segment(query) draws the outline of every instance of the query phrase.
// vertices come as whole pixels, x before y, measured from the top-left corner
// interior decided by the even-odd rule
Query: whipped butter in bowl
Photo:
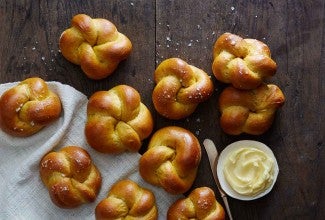
[[[241,200],[251,200],[259,198],[270,192],[277,179],[279,168],[275,157],[271,149],[261,142],[249,140],[241,140],[228,145],[221,153],[217,165],[217,173],[220,184],[223,190],[231,197]]]

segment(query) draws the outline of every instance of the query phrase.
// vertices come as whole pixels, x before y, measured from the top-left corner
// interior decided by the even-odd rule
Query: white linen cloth
[[[128,178],[136,182],[141,186],[150,190],[154,193],[159,212],[159,219],[166,219],[166,215],[168,208],[179,196],[172,196],[160,188],[152,186],[144,181],[139,174],[138,169],[138,162],[141,155],[138,153],[123,153],[119,155],[111,155],[99,153],[90,147],[87,143],[84,136],[84,130],[86,115],[87,97],[83,94],[70,86],[62,84],[58,82],[48,82],[49,88],[60,96],[63,108],[62,116],[56,122],[44,128],[39,132],[29,137],[14,137],[6,134],[0,128],[0,219],[95,219],[94,211],[96,206],[102,199],[106,198],[108,191],[115,182],[119,180]],[[69,145],[77,145],[87,150],[93,161],[100,171],[102,175],[102,186],[95,202],[86,204],[74,209],[63,209],[54,205],[50,199],[48,191],[41,181],[39,174],[39,163],[42,157],[51,150],[56,150]],[[0,97],[3,92],[17,84],[17,83],[0,84]]]

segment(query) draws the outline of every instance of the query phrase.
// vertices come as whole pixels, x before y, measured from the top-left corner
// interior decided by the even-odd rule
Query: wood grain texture
[[[323,0],[308,1],[262,1],[254,0],[224,1],[207,1],[181,0],[177,1],[155,0],[122,1],[118,0],[77,1],[51,0],[0,0],[0,83],[19,81],[32,76],[39,76],[46,80],[53,80],[68,84],[89,96],[99,90],[107,90],[118,84],[127,84],[137,89],[154,116],[156,130],[169,125],[177,125],[188,129],[194,133],[202,143],[205,138],[210,138],[215,142],[219,151],[223,150],[225,146],[237,140],[248,139],[259,140],[270,146],[278,160],[280,171],[277,183],[270,194],[255,201],[245,202],[229,198],[229,203],[235,219],[325,219],[324,171],[325,167],[324,145],[325,123],[324,113],[325,99],[324,83],[325,59],[324,26],[325,4]],[[246,37],[255,38],[264,42],[270,47],[273,59],[277,62],[278,67],[277,74],[268,81],[278,85],[283,91],[286,97],[285,105],[277,112],[275,120],[270,130],[261,136],[242,135],[238,136],[230,136],[223,133],[219,126],[218,96],[225,86],[214,78],[211,70],[212,60],[212,47],[216,39],[224,32],[230,32]],[[79,66],[73,65],[61,56],[58,46],[59,35],[70,26],[71,17],[77,13],[85,13],[93,17],[102,17],[110,20],[117,26],[118,30],[128,36],[133,44],[133,50],[129,58],[121,63],[115,73],[107,78],[99,81],[89,80],[82,72]],[[165,59],[171,57],[179,57],[191,64],[206,71],[211,77],[215,86],[215,92],[209,100],[200,104],[194,114],[183,120],[166,120],[155,112],[151,99],[151,93],[154,86],[153,75],[156,66]],[[203,186],[208,186],[218,192],[211,175],[207,154],[203,151],[202,158],[197,177],[192,188]],[[145,151],[146,141],[141,152]]]

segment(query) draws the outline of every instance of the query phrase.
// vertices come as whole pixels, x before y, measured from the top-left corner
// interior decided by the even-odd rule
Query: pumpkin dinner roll
[[[156,131],[150,140],[147,151],[141,156],[139,163],[139,170],[140,174],[144,180],[151,184],[162,188],[169,193],[174,194],[180,194],[186,192],[191,187],[196,176],[198,167],[201,159],[201,147],[196,137],[189,131],[183,128],[174,126],[169,126]]]
[[[217,40],[214,45],[213,52],[213,60],[212,69],[215,76],[219,81],[232,84],[235,88],[242,89],[253,89],[258,87],[263,81],[265,79],[274,75],[277,68],[276,62],[272,60],[269,47],[264,43],[255,39],[244,39],[234,34],[228,33],[223,33]]]
[[[193,190],[186,198],[175,201],[169,208],[167,214],[167,220],[191,219],[204,220],[225,220],[225,212],[223,208],[220,204],[216,199],[213,190],[207,187],[201,187]]]
[[[99,91],[93,94],[88,101],[87,112],[87,118],[85,130],[86,139],[89,145],[98,151],[104,153],[121,153],[125,151],[137,152],[140,148],[142,144],[142,140],[146,138],[151,134],[153,127],[153,121],[152,116],[149,110],[141,101],[140,94],[132,87],[125,85],[119,85],[107,91]]]
[[[43,157],[40,163],[40,175],[41,179],[49,191],[50,197],[54,204],[62,208],[74,208],[86,203],[93,202],[97,196],[101,186],[101,175],[99,171],[93,163],[90,156],[87,151],[80,147],[76,146],[67,146],[56,152],[51,152]]]
[[[95,80],[102,79],[112,74],[120,62],[128,57],[132,49],[131,41],[123,34],[119,32],[114,24],[107,20],[102,18],[96,18],[94,19],[84,14],[78,14],[73,17],[71,23],[71,27],[62,33],[59,42],[59,46],[63,56],[68,60],[73,63],[81,66],[81,68],[88,77]]]
[[[182,119],[192,114],[195,110],[199,103],[206,101],[212,94],[214,87],[212,81],[206,72],[194,66],[188,64],[184,61],[178,58],[171,58],[163,61],[156,69],[154,74],[154,78],[156,85],[153,91],[152,98],[154,106],[158,113],[167,118],[172,119]]]
[[[59,118],[62,110],[61,102],[59,96],[49,89],[46,82],[43,79],[35,77],[36,78],[29,78],[22,81],[16,85],[3,93],[0,99],[0,128],[7,133],[14,136],[29,136],[35,134],[43,128]]]
[[[101,201],[96,207],[95,212],[96,220],[117,219],[133,219],[154,220],[158,219],[158,212],[155,197],[153,193],[149,190],[141,187],[136,183],[130,180],[125,179],[118,182],[113,185],[110,190],[106,198]]]
[[[262,134],[268,130],[272,124],[276,110],[284,104],[285,98],[282,92],[278,86],[271,84],[261,84],[258,88],[251,90],[240,90],[230,86],[223,90],[219,97],[219,106],[221,113],[220,124],[222,129],[227,133],[233,135],[238,135],[242,133],[246,133],[254,135],[258,135]]]

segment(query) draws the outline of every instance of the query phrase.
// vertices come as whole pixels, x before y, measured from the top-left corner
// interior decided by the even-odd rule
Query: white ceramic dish
[[[262,143],[257,141],[249,140],[241,140],[243,141],[238,141],[231,144],[226,147],[220,154],[217,166],[217,174],[221,187],[225,192],[228,195],[236,199],[243,200],[247,200],[245,201],[257,199],[262,197],[269,193],[272,189],[276,181],[279,172],[279,168],[277,162],[277,161],[272,151],[269,147]],[[274,168],[273,166],[274,173],[274,177],[273,181],[268,188],[264,191],[256,195],[252,196],[243,195],[238,193],[234,190],[232,188],[228,183],[224,175],[223,168],[225,161],[231,152],[233,152],[243,147],[259,149],[268,155],[274,162]]]

